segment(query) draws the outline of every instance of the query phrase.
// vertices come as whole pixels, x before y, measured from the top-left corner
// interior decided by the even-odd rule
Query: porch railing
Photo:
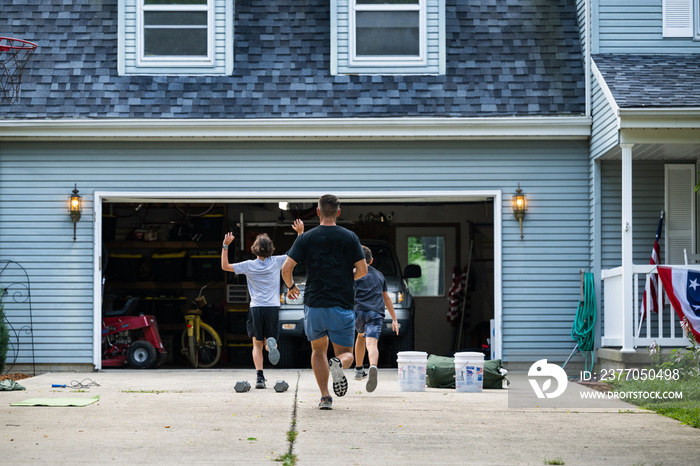
[[[688,345],[688,339],[680,324],[678,316],[666,298],[661,281],[658,274],[654,274],[652,279],[657,282],[657,305],[658,313],[648,312],[646,318],[642,320],[641,312],[647,276],[656,270],[656,265],[633,265],[633,292],[634,302],[632,308],[632,315],[624,315],[622,267],[612,269],[602,270],[601,276],[603,283],[604,302],[603,319],[603,335],[601,341],[602,347],[628,347],[624,344],[623,323],[624,319],[633,324],[632,347],[648,347],[654,342],[663,347],[684,347]],[[651,309],[651,294],[647,293],[646,297],[647,301],[646,309]]]

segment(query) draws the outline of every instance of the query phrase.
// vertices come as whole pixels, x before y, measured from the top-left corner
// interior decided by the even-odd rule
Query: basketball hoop
[[[23,70],[27,62],[37,48],[37,44],[25,40],[2,37],[0,37],[0,101],[14,102],[18,100]]]

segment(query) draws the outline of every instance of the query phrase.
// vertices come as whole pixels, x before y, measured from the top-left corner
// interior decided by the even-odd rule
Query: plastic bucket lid
[[[406,351],[402,352],[397,352],[397,362],[427,362],[427,356],[428,358],[427,352],[413,351]]]
[[[477,352],[460,352],[455,354],[455,360],[459,359],[461,361],[484,361],[484,354]]]

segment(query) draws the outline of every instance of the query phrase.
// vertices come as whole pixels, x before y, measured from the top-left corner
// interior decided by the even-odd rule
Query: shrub
[[[676,399],[666,399],[630,400],[631,403],[636,404],[645,409],[649,409],[668,417],[676,419],[695,428],[700,428],[700,349],[686,319],[681,322],[687,333],[690,345],[684,350],[676,349],[664,356],[659,345],[654,342],[649,348],[650,357],[652,368],[663,374],[674,374],[674,377],[654,378],[643,380],[626,380],[622,378],[612,383],[614,391],[673,392],[682,392],[682,398]]]

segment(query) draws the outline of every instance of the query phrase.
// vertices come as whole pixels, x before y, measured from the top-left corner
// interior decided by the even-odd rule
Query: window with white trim
[[[444,0],[331,0],[331,68],[332,74],[444,74],[445,66],[444,23]]]
[[[350,65],[373,63],[404,63],[408,64],[425,63],[426,24],[426,5],[425,0],[350,0],[350,36],[351,54]]]
[[[148,64],[166,63],[170,66],[191,65],[197,64],[211,66],[212,62],[213,23],[213,0],[139,0],[140,6],[138,18],[138,40],[139,65]]]
[[[232,73],[233,29],[233,0],[120,0],[119,5],[119,74],[173,74],[190,75],[194,74],[221,75],[228,75]]]

